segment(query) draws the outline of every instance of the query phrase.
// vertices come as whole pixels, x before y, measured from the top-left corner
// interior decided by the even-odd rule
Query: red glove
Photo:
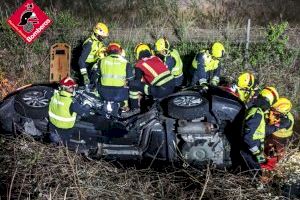
[[[271,171],[275,169],[273,168],[275,168],[278,161],[277,157],[268,157],[267,160],[267,162],[260,164],[261,169],[265,169]]]

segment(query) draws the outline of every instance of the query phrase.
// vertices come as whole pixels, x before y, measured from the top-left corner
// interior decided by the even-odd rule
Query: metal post
[[[246,44],[246,53],[248,56],[248,52],[250,40],[250,31],[251,19],[248,19],[247,28]]]
[[[249,51],[250,35],[251,19],[248,19],[247,28],[246,43],[245,56],[244,58],[245,68],[248,68],[249,66],[248,59],[249,61]]]

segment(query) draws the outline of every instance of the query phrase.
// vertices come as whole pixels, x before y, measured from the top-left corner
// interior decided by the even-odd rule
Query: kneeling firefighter
[[[120,105],[123,106],[124,111],[128,111],[128,107],[127,103],[129,96],[129,89],[126,84],[133,78],[133,73],[131,65],[122,55],[124,51],[119,44],[115,43],[110,43],[107,49],[108,56],[100,60],[93,68],[93,70],[97,70],[98,78],[98,91],[101,97],[105,100],[107,112],[112,114],[116,116],[118,114]]]
[[[264,152],[266,132],[265,114],[270,108],[273,103],[276,102],[279,97],[277,90],[273,87],[265,87],[260,93],[257,99],[254,104],[254,106],[250,108],[246,111],[246,116],[244,122],[243,140],[243,144],[241,154],[248,168],[253,169],[260,169],[260,164],[266,162],[266,158]]]
[[[192,78],[191,85],[200,84],[203,88],[204,89],[208,89],[207,84],[209,83],[215,86],[219,85],[220,79],[220,74],[221,70],[220,63],[220,59],[224,56],[225,52],[225,49],[222,43],[218,42],[215,42],[212,46],[210,50],[203,50],[195,56],[193,61],[192,64]]]
[[[75,93],[75,89],[77,85],[73,79],[68,76],[60,81],[60,85],[59,90],[55,90],[53,95],[50,100],[48,113],[49,117],[50,124],[49,122],[50,138],[51,142],[58,144],[62,142],[70,147],[71,143],[70,142],[70,138],[72,138],[76,132],[73,128],[76,122],[77,116],[86,116],[90,113],[91,107],[88,105],[83,105],[78,101],[74,98]]]
[[[141,43],[136,46],[135,50],[136,56],[137,61],[135,65],[135,81],[130,82],[130,100],[132,108],[139,108],[138,100],[139,98],[139,93],[142,93],[148,96],[152,96],[154,98],[161,98],[170,94],[175,90],[175,86],[174,77],[169,69],[159,57],[152,55],[150,47],[147,44]]]
[[[271,107],[270,111],[267,116],[266,134],[267,136],[266,154],[272,157],[272,156],[277,158],[277,161],[284,156],[285,148],[287,145],[289,140],[292,136],[293,132],[294,121],[294,117],[290,111],[292,107],[292,105],[291,101],[286,98],[279,98],[277,102]]]
[[[170,45],[167,39],[163,38],[161,38],[157,40],[155,44],[155,51],[159,54],[157,54],[164,62],[168,67],[174,77],[176,86],[181,86],[183,83],[184,78],[183,73],[183,63],[179,53],[176,49],[170,47]]]

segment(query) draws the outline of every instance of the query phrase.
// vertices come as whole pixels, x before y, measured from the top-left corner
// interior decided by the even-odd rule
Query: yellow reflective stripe
[[[129,98],[132,99],[138,99],[139,97],[139,92],[137,91],[138,92],[130,91],[129,92]]]
[[[151,83],[153,85],[157,85],[155,83],[164,76],[169,75],[167,74],[171,74],[170,71],[166,71],[162,73],[156,77],[155,77]]]
[[[165,78],[157,83],[157,84],[155,85],[160,86],[166,83],[174,78],[171,74],[170,76],[169,76],[166,78]]]
[[[281,129],[273,133],[274,136],[281,138],[287,138],[291,136],[293,132],[292,130]]]
[[[290,137],[293,133],[294,119],[293,115],[289,112],[287,115],[289,120],[291,121],[291,124],[289,128],[287,130],[286,128],[282,129],[279,130],[273,133],[273,135],[275,135],[277,137],[282,138],[286,138]]]
[[[129,98],[132,99],[138,99],[139,97],[139,95],[129,95]]]
[[[50,111],[48,112],[50,117],[55,119],[59,121],[68,122],[74,122],[76,120],[76,116],[73,116],[69,118],[59,116],[55,114]]]
[[[138,95],[140,93],[138,92],[129,91],[129,94],[136,95]]]
[[[153,75],[153,77],[159,76],[158,75],[154,70],[154,69],[150,67],[152,66],[150,66],[146,63],[141,64]]]
[[[103,78],[109,78],[114,79],[123,80],[127,77],[125,76],[120,75],[108,74],[104,74],[100,76]]]
[[[144,93],[147,95],[149,95],[149,85],[145,85],[144,88]]]

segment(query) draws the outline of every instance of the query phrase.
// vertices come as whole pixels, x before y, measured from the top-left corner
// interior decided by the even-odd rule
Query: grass
[[[273,199],[277,197],[282,197],[279,188],[273,187],[267,185],[258,192],[259,179],[242,173],[234,174],[214,169],[209,166],[204,170],[198,170],[190,167],[182,169],[172,168],[165,168],[164,170],[156,171],[152,169],[138,169],[134,167],[125,169],[117,167],[110,163],[105,161],[90,161],[86,160],[81,156],[73,153],[62,147],[54,147],[50,145],[45,145],[35,141],[27,137],[20,137],[13,140],[5,139],[1,141],[0,151],[1,155],[0,180],[0,197],[10,199],[112,199],[219,199]]]

